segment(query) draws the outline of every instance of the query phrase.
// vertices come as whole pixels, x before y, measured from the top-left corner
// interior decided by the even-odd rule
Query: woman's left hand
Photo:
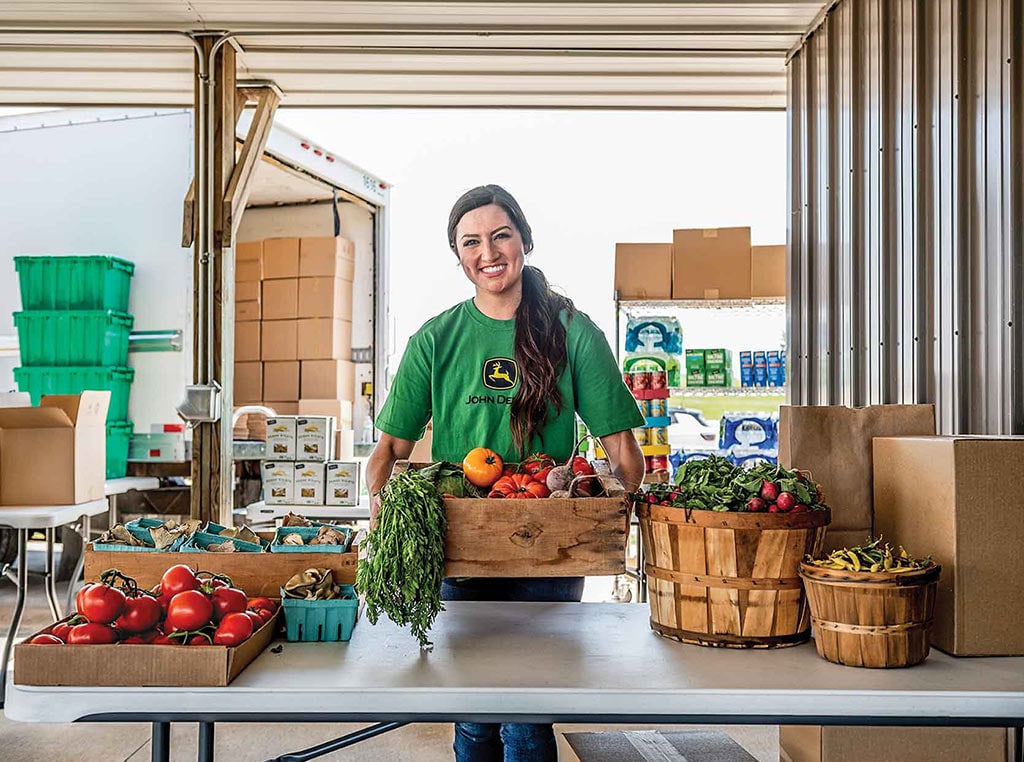
[[[630,428],[622,431],[600,437],[601,446],[607,455],[613,472],[619,479],[629,494],[637,492],[642,484],[645,473],[645,460],[641,448]]]

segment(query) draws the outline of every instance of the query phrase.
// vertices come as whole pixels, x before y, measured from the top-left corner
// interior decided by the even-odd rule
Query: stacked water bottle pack
[[[686,461],[708,458],[713,455],[724,457],[737,465],[749,468],[765,463],[778,463],[778,415],[774,413],[756,412],[725,412],[719,421],[719,449],[711,450],[677,451],[670,456],[670,462],[674,469]]]
[[[671,317],[649,317],[641,319],[632,318],[628,321],[625,344],[626,352],[623,362],[624,380],[633,393],[645,418],[645,425],[633,430],[646,460],[647,474],[668,474],[670,449],[668,437],[669,418],[667,408],[670,387],[680,385],[680,358],[682,351],[682,336],[678,320]]]

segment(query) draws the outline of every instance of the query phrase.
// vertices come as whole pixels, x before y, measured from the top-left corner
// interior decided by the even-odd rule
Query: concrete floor
[[[13,722],[0,715],[0,758],[6,762],[56,762],[73,759],[77,762],[142,762],[150,757],[149,726],[144,724],[34,725]],[[216,758],[230,762],[257,762],[332,739],[363,726],[357,725],[328,724],[280,725],[239,723],[218,725],[216,731]],[[418,762],[451,762],[452,725],[448,724],[420,724],[407,726],[322,758],[355,762],[388,762],[392,760],[414,760]],[[777,727],[772,726],[721,727],[760,762],[775,762],[779,760]],[[40,578],[32,576],[27,604],[20,633],[22,638],[51,622]],[[197,725],[175,725],[172,729],[172,758],[175,762],[195,759]],[[578,760],[561,734],[565,732],[636,729],[640,726],[556,725],[560,760],[572,762]],[[13,584],[0,579],[0,646],[9,624],[15,596]],[[610,580],[589,580],[585,600],[610,600]],[[30,550],[30,569],[42,570],[42,553]],[[678,726],[641,726],[646,728],[687,729]],[[67,590],[62,583],[58,592]]]

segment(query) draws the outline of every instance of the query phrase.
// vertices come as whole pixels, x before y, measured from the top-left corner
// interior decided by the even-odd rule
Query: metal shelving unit
[[[776,397],[785,398],[788,392],[788,387],[692,387],[670,388],[671,396],[694,397]]]

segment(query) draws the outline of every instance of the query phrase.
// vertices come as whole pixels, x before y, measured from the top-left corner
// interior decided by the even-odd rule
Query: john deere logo
[[[492,358],[485,361],[483,368],[483,382],[487,388],[495,390],[510,390],[518,383],[518,366],[514,360],[507,358]]]

